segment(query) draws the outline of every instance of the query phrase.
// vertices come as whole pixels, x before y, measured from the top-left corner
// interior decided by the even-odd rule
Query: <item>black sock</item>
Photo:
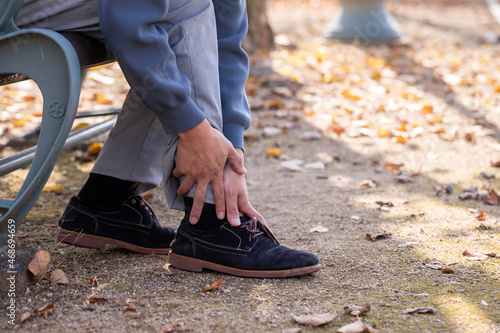
[[[216,228],[226,221],[225,219],[223,220],[218,219],[216,212],[215,205],[211,204],[205,203],[203,207],[201,215],[199,220],[196,224],[192,225],[193,227],[204,230],[208,230]],[[189,217],[194,202],[193,198],[188,197],[184,197],[185,209],[185,219],[189,222]]]
[[[92,208],[109,211],[118,210],[123,206],[123,204],[132,193],[132,186],[136,183],[104,175],[94,173],[90,173],[87,181],[79,193],[78,196],[83,204]]]

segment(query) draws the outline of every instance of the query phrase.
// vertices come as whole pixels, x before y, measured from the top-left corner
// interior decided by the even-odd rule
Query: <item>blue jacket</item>
[[[156,113],[168,135],[186,131],[201,123],[205,118],[202,112],[190,97],[190,81],[177,67],[174,54],[169,45],[167,32],[154,23],[163,21],[168,11],[170,0],[143,0],[138,2],[134,0],[98,0],[100,23],[103,34],[131,87],[139,93],[145,89],[144,76],[148,72],[148,68],[160,68],[168,75],[154,75],[154,89],[149,82],[144,103]],[[248,26],[245,0],[214,0],[217,29],[217,36],[219,52],[219,67],[223,125],[223,133],[232,143],[234,147],[243,148],[243,132],[250,126],[250,113],[245,93],[244,86],[248,76],[248,57],[241,47],[241,42],[247,32]]]

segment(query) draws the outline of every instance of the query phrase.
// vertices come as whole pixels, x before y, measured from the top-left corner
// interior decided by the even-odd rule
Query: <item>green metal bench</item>
[[[0,177],[20,168],[31,164],[28,174],[14,199],[0,199],[0,253],[8,240],[34,205],[47,181],[63,148],[108,131],[115,122],[114,118],[72,133],[70,131],[77,112],[80,93],[82,76],[88,68],[114,61],[113,57],[104,44],[96,40],[77,33],[59,33],[43,29],[19,29],[13,22],[22,5],[22,0],[0,0],[0,86],[28,79],[32,80],[38,85],[43,97],[43,113],[37,146],[25,150],[0,160]],[[95,115],[95,113],[87,112],[82,116]],[[117,113],[116,109],[109,113]]]

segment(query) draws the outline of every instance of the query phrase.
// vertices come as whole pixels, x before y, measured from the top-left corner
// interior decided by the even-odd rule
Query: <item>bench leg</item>
[[[41,128],[38,146],[28,174],[16,196],[13,200],[0,200],[0,250],[10,236],[7,227],[10,221],[14,221],[16,227],[21,223],[36,201],[47,181],[53,169],[70,131],[77,110],[81,85],[80,80],[80,69],[77,56],[71,45],[66,39],[58,34],[50,31],[23,30],[6,40],[0,40],[0,73],[18,73],[25,74],[36,82],[42,93],[44,102]]]

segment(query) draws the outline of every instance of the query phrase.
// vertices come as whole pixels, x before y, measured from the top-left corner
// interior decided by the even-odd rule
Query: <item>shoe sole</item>
[[[168,259],[168,263],[174,267],[188,271],[201,272],[205,269],[216,271],[232,275],[244,277],[263,278],[279,278],[292,277],[310,274],[318,271],[323,268],[320,264],[299,268],[284,270],[247,270],[230,267],[198,259],[180,255],[170,252]]]
[[[104,237],[77,232],[72,231],[65,229],[59,227],[57,231],[57,240],[68,244],[75,245],[83,247],[92,248],[104,248],[106,244],[117,246],[135,252],[143,254],[167,254],[170,252],[170,248],[147,248],[128,243],[118,240]]]

